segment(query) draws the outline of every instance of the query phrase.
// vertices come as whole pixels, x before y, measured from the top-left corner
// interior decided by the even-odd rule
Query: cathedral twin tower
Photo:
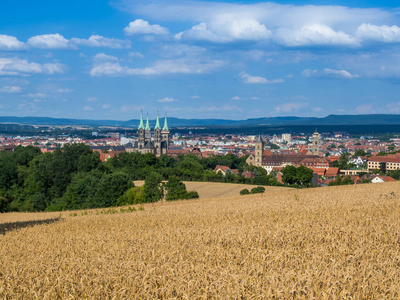
[[[160,125],[159,115],[157,112],[156,126],[155,124],[153,140],[152,138],[151,127],[150,129],[148,114],[147,117],[146,124],[144,127],[143,118],[143,113],[141,113],[141,117],[140,122],[138,129],[138,141],[136,149],[137,149],[137,152],[146,153],[153,153],[158,157],[162,155],[167,153],[169,145],[169,133],[170,133],[167,122],[167,117],[165,116],[164,126],[162,129]]]

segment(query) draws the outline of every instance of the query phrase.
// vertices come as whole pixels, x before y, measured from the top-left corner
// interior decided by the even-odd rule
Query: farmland
[[[187,181],[183,181],[188,191],[192,191],[193,190],[198,192],[200,198],[214,198],[225,197],[238,196],[240,191],[243,189],[247,189],[250,190],[258,186],[254,185],[244,184],[239,184],[229,183],[231,184],[212,182],[203,182]],[[292,188],[284,187],[271,187],[265,186],[266,192],[286,190]],[[145,182],[139,180],[134,182],[135,186],[142,186]]]
[[[19,214],[14,213],[0,215],[0,223],[34,220],[57,219],[52,222],[10,230],[0,235],[0,298],[46,298],[141,298],[145,299],[166,298],[200,299],[207,298],[359,298],[398,298],[400,287],[400,182],[388,183],[298,190],[290,189],[268,189],[266,193],[246,196],[233,195],[224,197],[151,204],[144,205],[144,210],[129,211],[117,209],[66,212],[58,213]]]

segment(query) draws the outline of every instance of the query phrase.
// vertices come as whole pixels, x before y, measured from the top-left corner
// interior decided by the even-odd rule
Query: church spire
[[[167,122],[167,114],[165,114],[165,119],[164,126],[162,131],[169,132],[169,130]]]
[[[159,120],[159,113],[157,110],[157,117],[156,122],[155,129],[157,129],[161,130],[161,128]]]
[[[147,113],[147,117],[145,130],[150,131],[151,129],[150,130],[149,119],[148,115]]]
[[[141,114],[140,123],[138,129],[144,129],[143,118],[143,113],[141,110]]]

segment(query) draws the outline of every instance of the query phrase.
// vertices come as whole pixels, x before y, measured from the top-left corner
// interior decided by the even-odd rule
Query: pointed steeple
[[[167,122],[167,114],[165,114],[165,119],[164,126],[162,131],[167,132],[169,132],[169,130]]]
[[[263,141],[260,133],[256,142],[257,143],[262,143]]]
[[[148,113],[147,116],[146,125],[145,129],[146,131],[150,131],[151,129],[150,130],[149,120]]]
[[[156,122],[155,129],[157,129],[161,130],[161,128],[159,120],[159,113],[157,110],[157,117]]]
[[[140,123],[138,129],[144,129],[143,118],[143,113],[141,110],[141,114]]]

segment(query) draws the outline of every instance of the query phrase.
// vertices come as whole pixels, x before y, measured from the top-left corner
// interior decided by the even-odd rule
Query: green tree
[[[142,186],[137,186],[132,188],[131,188],[125,192],[122,196],[118,198],[117,205],[121,206],[122,205],[127,205],[143,203],[144,201],[144,187]]]
[[[176,176],[171,176],[165,184],[164,186],[167,194],[166,195],[166,200],[169,201],[177,200],[190,199],[197,198],[199,197],[197,192],[193,191],[192,192],[188,192],[184,183],[180,181],[178,177]]]
[[[163,188],[161,183],[162,181],[162,177],[156,172],[152,172],[146,177],[144,185],[144,202],[156,202],[162,199],[163,195]]]
[[[240,191],[240,195],[245,195],[250,194],[250,191],[247,189],[243,189]]]
[[[284,183],[289,185],[296,184],[297,182],[297,169],[295,166],[291,165],[288,165],[281,170],[282,175],[282,179]]]
[[[98,188],[95,195],[94,200],[95,198],[94,207],[103,207],[116,206],[118,198],[124,194],[127,190],[133,187],[133,183],[126,174],[122,173],[113,173],[111,174],[107,174],[103,175],[98,185]]]
[[[365,156],[366,154],[366,152],[364,150],[360,149],[354,152],[356,153],[353,155],[358,156]]]

